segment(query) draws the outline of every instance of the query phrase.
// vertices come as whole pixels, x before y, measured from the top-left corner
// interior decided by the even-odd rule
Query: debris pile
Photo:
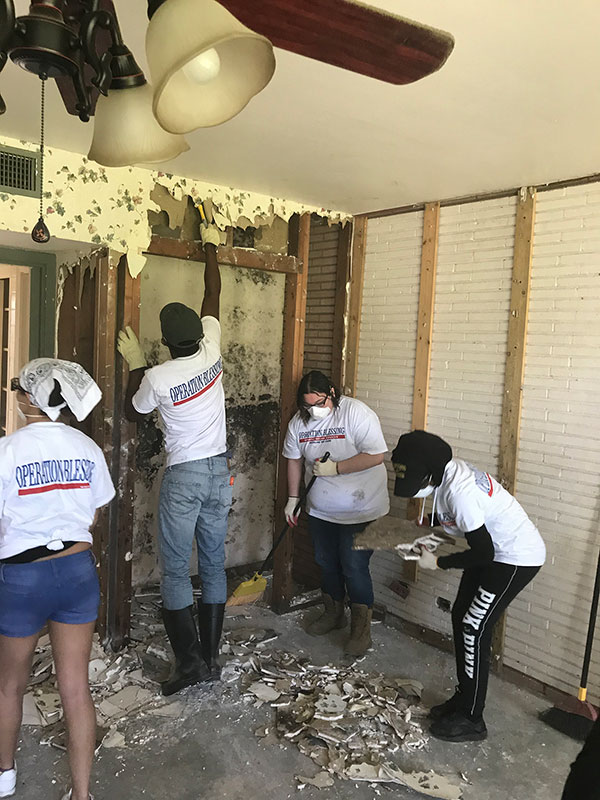
[[[320,666],[286,652],[260,652],[264,645],[264,638],[254,653],[229,665],[230,670],[236,668],[242,672],[241,689],[245,700],[259,706],[268,703],[275,711],[275,725],[258,729],[255,734],[266,743],[292,742],[322,770],[313,778],[298,776],[300,789],[307,783],[322,789],[334,784],[334,778],[401,784],[428,796],[450,800],[459,800],[462,791],[442,777],[429,772],[405,772],[391,760],[391,756],[411,753],[424,747],[428,740],[418,719],[425,713],[419,703],[423,687],[418,681],[362,672],[355,664],[343,667],[328,665]]]

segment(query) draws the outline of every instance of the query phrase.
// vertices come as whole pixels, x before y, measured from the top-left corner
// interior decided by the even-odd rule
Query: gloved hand
[[[297,526],[297,524],[299,513],[294,517],[294,511],[297,504],[300,498],[296,496],[289,496],[284,511],[285,518],[288,524],[293,527]]]
[[[418,562],[419,567],[424,569],[433,570],[437,569],[437,557],[433,553],[423,547]]]
[[[200,226],[200,234],[203,245],[212,244],[217,248],[220,244],[220,232],[216,225],[203,223]]]
[[[337,466],[337,462],[329,460],[324,462],[319,460],[313,463],[312,467],[313,475],[321,477],[326,477],[338,475]]]
[[[122,357],[127,361],[130,371],[140,368],[145,368],[147,364],[143,351],[136,335],[130,326],[127,326],[125,330],[120,331],[118,337],[117,348]]]

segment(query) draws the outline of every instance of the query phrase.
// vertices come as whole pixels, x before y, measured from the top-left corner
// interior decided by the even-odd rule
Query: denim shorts
[[[25,564],[0,564],[0,635],[17,638],[28,637],[38,633],[48,620],[68,624],[85,624],[96,620],[100,601],[99,583],[95,557],[91,549],[49,560]]]

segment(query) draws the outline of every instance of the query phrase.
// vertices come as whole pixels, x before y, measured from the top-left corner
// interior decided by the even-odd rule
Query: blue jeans
[[[202,599],[203,603],[218,604],[226,602],[227,589],[225,570],[225,539],[227,531],[227,521],[232,499],[232,490],[226,456],[218,456],[177,464],[167,468],[162,481],[159,500],[159,554],[161,574],[161,592],[164,606],[171,611],[189,607],[193,602],[193,593],[189,570],[189,564],[195,536],[198,553],[198,570],[202,583]]]
[[[99,583],[95,558],[91,549],[45,561],[20,564],[0,564],[0,635],[17,638],[32,636],[40,631],[48,620],[66,624],[85,624],[96,620],[100,601]]]
[[[373,588],[369,568],[369,564],[373,550],[352,550],[355,534],[365,529],[367,523],[349,524],[334,523],[309,516],[308,523],[313,543],[316,561],[322,571],[321,582],[322,591],[338,601],[344,600],[346,592],[352,604],[362,604],[372,607],[374,600]]]

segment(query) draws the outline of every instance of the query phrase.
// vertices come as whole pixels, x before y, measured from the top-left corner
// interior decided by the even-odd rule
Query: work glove
[[[220,244],[220,232],[216,225],[212,224],[204,223],[200,225],[200,234],[203,245],[212,244],[217,248]]]
[[[298,525],[297,524],[299,512],[294,517],[294,512],[299,500],[299,496],[289,496],[284,510],[285,518],[288,524],[293,527]]]
[[[421,554],[417,563],[420,567],[424,569],[433,570],[437,569],[437,557],[430,551],[424,548],[421,550]]]
[[[143,351],[136,335],[130,326],[127,326],[125,330],[120,331],[118,337],[117,348],[122,357],[127,361],[130,371],[140,368],[145,368],[147,364]]]
[[[337,462],[331,460],[323,461],[314,461],[312,468],[313,475],[320,477],[325,477],[336,476],[338,473],[337,466]]]

